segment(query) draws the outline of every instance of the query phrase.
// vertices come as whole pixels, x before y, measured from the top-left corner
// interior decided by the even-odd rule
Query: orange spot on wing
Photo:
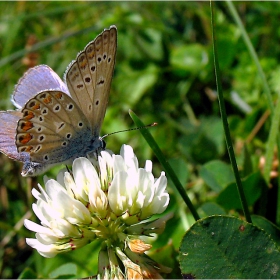
[[[25,122],[21,124],[21,129],[25,131],[26,131],[34,127],[33,123],[29,121]]]
[[[33,148],[32,146],[28,146],[25,150],[25,152],[30,152],[34,149]]]
[[[92,51],[88,51],[87,54],[88,58],[91,59],[95,56],[95,52],[92,48]]]
[[[43,99],[43,101],[45,104],[49,104],[52,100],[52,98],[49,94],[47,97]]]
[[[24,118],[25,120],[29,120],[33,118],[34,118],[35,115],[30,111],[26,111],[24,114]]]
[[[21,135],[19,138],[19,142],[22,144],[26,144],[34,137],[29,133],[28,133]]]
[[[32,108],[34,110],[40,109],[40,103],[36,103]]]
[[[62,97],[62,93],[59,92],[55,94],[55,96],[57,99],[61,99]]]
[[[78,63],[80,64],[79,65],[81,69],[85,69],[86,65],[87,65],[87,61],[88,60],[84,59]]]

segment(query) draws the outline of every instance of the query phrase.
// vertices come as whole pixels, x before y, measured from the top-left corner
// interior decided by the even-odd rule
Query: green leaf
[[[126,101],[122,104],[124,110],[128,110],[130,107],[135,105],[151,87],[153,87],[157,79],[158,74],[158,70],[153,64],[149,64],[145,69],[141,70],[134,70],[128,65],[124,65],[115,80],[117,87],[116,85],[118,91],[123,92],[121,97],[123,101]]]
[[[204,164],[200,170],[200,175],[207,185],[213,190],[218,193],[223,189],[230,183],[234,181],[235,181],[232,169],[231,169],[230,165],[224,163],[224,162],[218,160],[214,160],[205,164]]]
[[[186,185],[188,179],[189,173],[186,162],[183,159],[179,158],[175,158],[168,161],[172,169],[176,171],[176,174],[181,184],[184,186]],[[175,186],[171,180],[169,182],[172,186],[176,187]]]
[[[34,279],[38,278],[37,274],[31,269],[28,267],[26,268],[25,268],[19,276],[18,279]]]
[[[64,264],[59,267],[51,272],[50,275],[51,278],[59,278],[57,277],[64,279],[71,278],[69,277],[77,274],[77,265],[73,263],[66,263],[68,264]]]
[[[184,45],[176,47],[173,48],[171,52],[171,63],[174,68],[175,68],[187,71],[194,73],[198,73],[208,62],[208,55],[203,46],[198,44],[193,44],[191,45]]]
[[[251,155],[248,149],[248,147],[246,143],[245,142],[243,151],[244,155],[243,170],[243,176],[246,176],[252,173],[253,171],[253,166],[251,158]]]
[[[280,229],[274,224],[265,218],[261,216],[256,215],[252,215],[252,220],[254,224],[255,225],[266,231],[275,242],[280,246]]]
[[[236,279],[249,278],[253,279],[266,278],[280,278],[280,272],[279,266],[280,260],[280,252],[276,245],[266,232],[253,225],[234,217],[224,216],[213,216],[197,221],[186,233],[181,243],[179,259],[181,270],[184,278],[197,278]]]
[[[219,215],[225,215],[226,213],[224,209],[217,204],[212,202],[208,202],[206,203],[205,203],[199,208],[206,214],[202,216]]]
[[[260,173],[261,172],[257,172],[255,173],[254,173],[242,180],[242,183],[244,190],[245,195],[249,206],[254,204],[260,196],[262,191],[262,188],[267,186],[266,185]],[[230,210],[231,209],[242,209],[241,206],[240,199],[236,188],[236,184],[232,183],[226,188],[221,192],[217,198],[216,202],[226,209]]]
[[[280,113],[280,102],[279,97],[272,118],[272,123],[270,129],[268,140],[266,144],[266,150],[265,159],[264,172],[263,170],[265,181],[269,184],[270,182],[270,175],[272,168],[273,163],[273,159],[275,155],[275,148],[277,141],[277,137],[279,134]]]

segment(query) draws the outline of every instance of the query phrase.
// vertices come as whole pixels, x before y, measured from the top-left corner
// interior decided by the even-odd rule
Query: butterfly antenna
[[[65,166],[66,168],[69,173],[72,174],[72,172],[66,164]]]
[[[146,128],[155,126],[159,123],[154,122],[154,123],[147,125],[139,127],[127,129],[126,130],[122,130],[106,134],[101,137],[101,139],[102,139],[110,135],[116,134],[117,133],[130,131],[143,129]]]

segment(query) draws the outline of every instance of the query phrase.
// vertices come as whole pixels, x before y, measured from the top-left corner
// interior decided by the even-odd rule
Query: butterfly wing
[[[1,111],[0,114],[0,136],[1,134],[0,141],[0,151],[9,157],[15,160],[22,161],[21,158],[20,154],[18,153],[17,148],[15,144],[15,139],[16,129],[17,123],[22,116],[22,112],[18,111]]]
[[[57,90],[62,91],[68,94],[68,90],[65,84],[55,72],[51,68],[46,65],[40,65],[33,68],[30,68],[19,81],[15,88],[12,98],[14,105],[18,108],[22,108],[27,102],[29,100],[35,96],[36,94],[45,90],[53,89]]]
[[[91,127],[92,133],[95,137],[99,137],[100,129],[105,115],[114,68],[117,44],[117,30],[115,26],[111,26],[109,29],[105,29],[101,34],[97,36],[95,40],[89,43],[82,52],[79,53],[75,61],[72,62],[68,67],[65,74],[65,80],[72,98],[74,99],[85,115],[89,122]]]
[[[16,144],[19,153],[25,152],[30,154],[30,158],[31,162],[41,163],[45,165],[50,164],[62,163],[80,156],[86,156],[88,146],[92,138],[90,126],[86,118],[81,110],[70,96],[63,92],[54,90],[41,92],[27,102],[22,111],[23,116],[18,122],[16,132]]]

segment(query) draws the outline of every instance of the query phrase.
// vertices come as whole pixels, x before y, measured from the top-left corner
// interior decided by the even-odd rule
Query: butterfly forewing
[[[84,146],[90,142],[91,134],[90,125],[82,112],[73,99],[66,94],[60,91],[43,91],[27,102],[22,111],[24,116],[19,120],[17,127],[16,144],[19,152],[28,152],[32,161],[40,163],[54,163],[63,162],[69,159],[79,156],[84,156],[83,151]]]
[[[73,98],[82,110],[91,125],[92,133],[94,136],[98,137],[105,114],[109,95],[111,82],[114,69],[117,43],[117,30],[115,26],[111,26],[110,28],[103,31],[94,41],[89,43],[86,47],[85,50],[78,54],[77,59],[69,65],[65,75],[66,82],[70,93]]]
[[[9,157],[13,159],[21,161],[21,158],[19,154],[15,145],[15,137],[16,127],[19,120],[22,116],[22,112],[18,111],[9,111],[3,112],[4,111],[0,112],[0,136],[1,134],[0,141],[0,151],[5,154]]]
[[[44,90],[59,90],[69,94],[66,85],[60,78],[49,66],[45,65],[40,65],[33,68],[29,69],[19,81],[15,88],[12,99],[13,103],[19,108],[22,108],[26,103],[28,101],[32,98],[38,93]]]

